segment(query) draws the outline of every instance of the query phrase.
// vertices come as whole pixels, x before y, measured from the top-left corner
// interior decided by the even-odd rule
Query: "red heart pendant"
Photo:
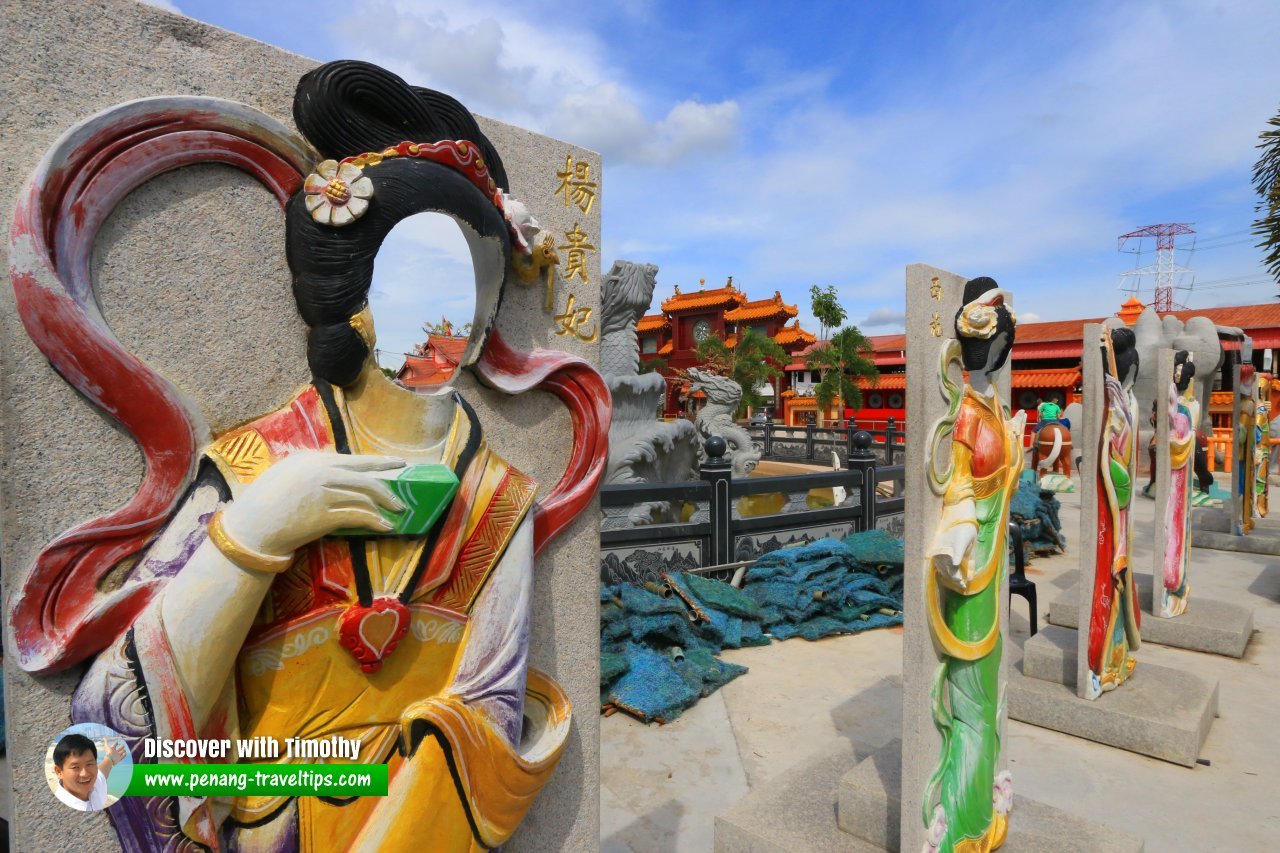
[[[410,614],[405,605],[395,598],[383,597],[375,600],[370,607],[359,604],[350,605],[339,619],[340,643],[350,651],[364,672],[371,673],[379,671],[383,659],[390,655],[409,628]]]

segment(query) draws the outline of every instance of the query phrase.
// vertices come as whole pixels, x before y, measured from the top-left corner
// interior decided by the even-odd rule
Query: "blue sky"
[[[852,320],[870,335],[901,331],[903,266],[923,261],[967,275],[991,275],[1015,294],[1020,319],[1061,319],[1110,313],[1122,300],[1119,273],[1155,258],[1118,253],[1116,236],[1154,222],[1194,222],[1197,248],[1177,258],[1195,270],[1196,290],[1184,300],[1192,308],[1269,301],[1280,288],[1266,276],[1248,234],[1255,198],[1249,181],[1258,134],[1280,106],[1280,6],[1273,2],[884,2],[783,4],[621,0],[591,4],[481,1],[444,4],[411,0],[360,3],[235,0],[174,0],[181,13],[322,60],[357,57],[382,64],[414,83],[449,91],[477,112],[599,150],[604,156],[602,266],[620,258],[660,265],[658,297],[730,276],[749,293],[763,297],[778,289],[816,331],[807,307],[810,284],[835,284]],[[394,349],[419,337],[407,317],[464,316],[461,302],[427,305],[391,271],[416,265],[387,259],[376,287],[405,319],[397,329],[379,323],[380,338]],[[461,242],[437,228],[416,225],[407,245],[435,261],[442,280],[471,286]]]

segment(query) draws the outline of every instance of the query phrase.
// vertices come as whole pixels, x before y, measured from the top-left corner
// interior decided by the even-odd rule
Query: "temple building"
[[[426,342],[417,346],[415,354],[407,354],[404,363],[398,371],[395,378],[402,385],[412,388],[424,388],[444,384],[452,377],[463,357],[469,340],[468,336],[449,336],[429,334]]]
[[[1029,423],[1036,423],[1036,406],[1043,400],[1054,396],[1065,405],[1078,399],[1082,377],[1083,327],[1087,324],[1104,322],[1106,317],[1018,324],[1012,355],[1012,408],[1026,410]],[[844,414],[866,428],[878,428],[891,416],[901,425],[905,414],[905,335],[871,336],[874,360],[881,373],[878,384],[863,383],[863,406],[856,411],[847,408]],[[1184,321],[1195,316],[1207,317],[1219,326],[1239,328],[1253,340],[1253,362],[1258,371],[1275,372],[1280,368],[1280,303],[1176,311],[1168,313]],[[815,379],[804,363],[805,350],[800,350],[786,369],[794,377],[790,384],[791,394],[779,419],[784,423],[797,425],[811,422],[810,412],[817,414],[813,396],[805,394]],[[1210,412],[1216,430],[1230,430],[1232,398],[1229,378],[1218,375],[1211,393]],[[1146,306],[1135,297],[1130,297],[1115,314],[1132,327]],[[1225,336],[1220,341],[1226,352],[1239,352],[1240,341]],[[817,416],[817,422],[833,422],[837,413],[832,409]]]
[[[637,326],[642,362],[659,357],[664,360],[668,371],[700,366],[696,350],[699,341],[710,335],[722,336],[729,347],[736,346],[740,333],[749,328],[775,341],[792,357],[816,342],[816,336],[800,327],[797,306],[785,304],[777,290],[771,298],[752,300],[735,286],[731,276],[724,287],[682,293],[677,286],[672,296],[661,303],[661,313],[642,316]],[[674,416],[685,408],[687,387],[670,378],[665,414]],[[784,370],[771,386],[760,391],[769,409],[790,389],[790,375]]]

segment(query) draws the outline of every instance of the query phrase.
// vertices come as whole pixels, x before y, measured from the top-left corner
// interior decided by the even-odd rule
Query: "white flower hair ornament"
[[[957,329],[962,336],[970,338],[989,339],[996,334],[998,323],[998,308],[1003,307],[1017,321],[1009,304],[1009,292],[995,288],[987,292],[977,299],[967,304],[963,307],[957,320]]]
[[[360,218],[367,210],[374,191],[373,182],[363,175],[363,169],[350,163],[326,160],[317,165],[316,171],[308,175],[304,182],[305,204],[314,221],[321,224],[335,226],[346,225]]]

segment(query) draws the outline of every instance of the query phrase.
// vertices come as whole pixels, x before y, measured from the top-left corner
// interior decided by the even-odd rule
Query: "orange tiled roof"
[[[784,347],[798,343],[812,344],[816,342],[816,336],[800,328],[798,319],[793,325],[785,327],[777,333],[774,337],[775,342]]]
[[[422,346],[422,354],[408,354],[396,377],[402,384],[412,387],[427,387],[442,384],[452,376],[465,353],[469,340],[466,336],[457,337],[429,335],[427,341]]]
[[[798,310],[797,306],[784,304],[779,292],[775,291],[774,296],[767,299],[743,302],[739,307],[725,313],[726,322],[734,323],[745,322],[781,317],[793,318],[797,316]]]
[[[857,379],[858,386],[863,389],[872,389],[881,391],[888,390],[905,390],[906,384],[906,373],[889,373],[879,375],[877,384],[873,384],[871,380],[861,377]]]
[[[661,303],[663,313],[681,312],[697,309],[707,309],[725,306],[739,306],[748,302],[747,297],[731,285],[721,288],[676,294]]]
[[[1081,376],[1081,371],[1077,369],[1051,370],[1022,370],[1014,369],[1012,373],[1011,382],[1013,388],[1024,389],[1048,389],[1073,388],[1079,383]]]
[[[456,372],[456,364],[446,362],[442,364],[435,359],[424,356],[407,355],[403,366],[399,370],[396,378],[403,384],[409,387],[429,387],[443,384]]]
[[[430,335],[426,344],[427,350],[435,352],[441,357],[456,365],[461,361],[469,341],[469,337],[463,336],[446,337]]]
[[[658,355],[670,355],[673,351],[673,341],[667,341],[658,351]]]
[[[1018,323],[1016,330],[1014,358],[1056,358],[1079,357],[1084,324],[1104,323],[1106,317],[1091,317],[1082,319]],[[1254,331],[1255,349],[1280,347],[1280,302],[1262,304],[1183,310],[1165,313],[1161,316],[1174,316],[1184,321],[1196,316],[1204,316],[1219,326],[1234,327]],[[901,352],[905,347],[905,334],[868,336],[878,364],[888,364],[885,354]],[[1063,347],[1030,346],[1061,342]],[[1115,316],[1121,316],[1126,308],[1122,306]],[[796,353],[799,360],[808,349]]]
[[[662,314],[655,314],[642,316],[636,325],[636,330],[640,333],[660,330],[669,327],[670,323]]]

